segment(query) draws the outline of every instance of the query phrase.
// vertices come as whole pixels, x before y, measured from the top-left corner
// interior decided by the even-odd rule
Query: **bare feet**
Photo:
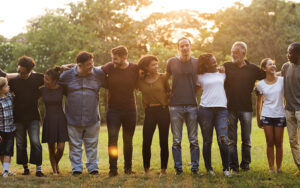
[[[150,170],[149,168],[145,168],[144,170],[144,174],[147,175],[149,174]]]
[[[166,174],[166,169],[161,169],[160,175],[159,176],[160,178],[165,176]]]

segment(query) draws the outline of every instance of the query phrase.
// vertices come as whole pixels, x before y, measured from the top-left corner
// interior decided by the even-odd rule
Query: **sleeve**
[[[281,71],[281,76],[283,76],[284,77],[286,73],[286,71],[289,65],[288,61],[286,64],[285,62],[282,66]]]
[[[258,66],[254,65],[255,66],[256,78],[254,79],[259,80],[265,79],[266,75],[265,71],[261,70]]]
[[[263,93],[262,89],[261,82],[258,82],[256,87],[255,90],[257,94],[262,95]]]
[[[6,77],[7,75],[1,68],[0,71],[0,77]]]
[[[95,72],[97,80],[101,83],[101,87],[107,88],[107,77],[103,69],[102,70],[102,66],[101,68],[95,67]]]
[[[167,73],[172,75],[171,66],[171,62],[172,62],[170,58],[167,62],[166,70],[166,74]]]
[[[14,86],[14,80],[12,79],[8,81],[8,84],[10,88],[10,91],[14,92],[15,87]]]

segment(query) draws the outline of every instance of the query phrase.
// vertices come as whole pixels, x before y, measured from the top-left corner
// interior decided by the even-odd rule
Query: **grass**
[[[153,139],[152,149],[151,172],[147,177],[143,173],[142,150],[142,126],[138,126],[135,132],[133,144],[133,168],[136,174],[132,175],[125,175],[123,171],[123,165],[124,161],[122,151],[122,132],[120,132],[119,138],[119,153],[120,153],[118,165],[119,169],[119,176],[112,178],[108,178],[108,173],[107,132],[106,127],[101,127],[99,138],[99,151],[100,163],[99,161],[100,175],[94,176],[88,175],[86,169],[84,169],[84,174],[76,177],[71,175],[71,166],[68,156],[68,145],[66,144],[65,152],[60,164],[60,168],[62,173],[59,177],[51,175],[52,170],[49,161],[47,144],[43,144],[43,170],[47,177],[43,178],[38,178],[34,176],[35,166],[29,165],[32,175],[24,177],[20,174],[23,172],[22,166],[16,164],[14,155],[12,162],[11,170],[18,174],[14,177],[10,177],[5,179],[0,178],[0,187],[84,187],[139,187],[143,188],[150,187],[217,187],[300,187],[300,177],[295,177],[293,174],[296,170],[289,146],[287,131],[285,129],[284,142],[284,155],[281,174],[269,174],[265,149],[266,147],[264,134],[262,129],[259,129],[253,120],[252,139],[252,157],[251,170],[248,172],[242,172],[237,176],[230,178],[224,178],[222,171],[221,160],[215,134],[212,149],[212,164],[216,172],[216,176],[212,177],[206,174],[202,154],[202,136],[199,128],[199,145],[201,150],[200,165],[200,175],[195,176],[190,173],[190,158],[189,145],[186,130],[184,127],[182,146],[183,167],[184,173],[180,176],[175,176],[173,166],[172,152],[171,151],[172,135],[170,131],[169,144],[169,149],[170,153],[167,174],[164,178],[159,178],[160,166],[160,151],[158,133],[157,129]],[[240,141],[238,147],[240,159]],[[83,161],[87,161],[84,153]]]

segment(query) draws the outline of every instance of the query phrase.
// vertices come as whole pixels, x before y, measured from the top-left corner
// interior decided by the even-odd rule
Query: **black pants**
[[[159,134],[161,153],[160,151],[161,157],[161,169],[166,169],[167,167],[168,159],[169,155],[168,144],[168,137],[170,124],[170,120],[169,109],[166,107],[164,108],[160,106],[156,107],[149,107],[145,109],[145,117],[143,129],[143,152],[142,150],[143,156],[144,168],[150,168],[151,150],[152,139],[156,128],[157,123],[158,124]]]
[[[118,150],[117,144],[118,142],[118,137],[121,125],[122,125],[123,135],[123,141],[124,165],[124,169],[127,170],[132,168],[132,154],[133,150],[132,141],[136,125],[136,110],[128,110],[126,111],[122,110],[108,109],[106,116],[107,116],[108,139],[108,143],[110,170],[114,170],[113,171],[117,170]]]

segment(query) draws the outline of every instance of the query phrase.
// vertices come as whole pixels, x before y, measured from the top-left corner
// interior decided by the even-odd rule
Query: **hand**
[[[219,66],[221,67],[217,67],[217,70],[221,73],[225,73],[225,67],[223,66]]]
[[[262,129],[263,129],[263,125],[261,125],[259,119],[257,122],[258,127]]]
[[[2,137],[0,135],[0,144],[2,141]]]
[[[61,66],[62,72],[70,69],[76,65],[74,64],[65,64],[67,65],[63,65]]]

